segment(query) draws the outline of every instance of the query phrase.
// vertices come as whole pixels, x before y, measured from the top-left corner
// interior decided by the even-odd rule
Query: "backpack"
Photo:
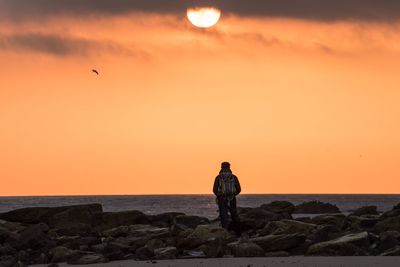
[[[232,174],[226,175],[221,174],[219,178],[219,184],[218,191],[221,195],[226,196],[235,196],[236,194],[236,184],[234,176]]]

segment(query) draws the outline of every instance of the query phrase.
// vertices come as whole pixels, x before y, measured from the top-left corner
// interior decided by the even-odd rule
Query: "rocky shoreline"
[[[296,206],[287,201],[276,201],[253,208],[238,208],[242,224],[243,235],[238,239],[233,233],[219,227],[219,221],[196,216],[190,216],[176,212],[153,215],[147,215],[139,211],[104,212],[100,204],[69,206],[49,208],[24,208],[0,214],[0,267],[36,264],[48,264],[54,266],[58,263],[81,264],[101,263],[120,260],[151,260],[232,257],[280,257],[304,255],[311,256],[400,256],[400,203],[391,210],[380,214],[374,206],[362,207],[347,215],[342,214],[337,207],[328,203],[308,202]],[[293,218],[292,214],[320,214],[312,217]]]

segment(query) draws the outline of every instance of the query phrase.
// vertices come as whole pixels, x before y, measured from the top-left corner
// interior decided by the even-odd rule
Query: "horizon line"
[[[169,194],[157,193],[150,194],[75,194],[61,194],[55,195],[57,194],[29,195],[0,195],[0,198],[13,197],[100,197],[133,196],[203,196],[212,196],[215,194],[209,193],[181,193],[183,194],[178,193],[174,194],[168,193]],[[400,193],[245,193],[240,195],[280,195],[400,195]]]

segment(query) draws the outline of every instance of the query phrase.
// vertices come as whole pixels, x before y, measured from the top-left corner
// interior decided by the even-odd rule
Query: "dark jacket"
[[[218,197],[218,194],[219,180],[221,177],[221,172],[222,174],[223,170],[221,170],[219,175],[215,178],[213,189],[214,194]],[[233,173],[232,175],[235,181],[236,195],[240,194],[241,190],[241,187],[238,178]]]

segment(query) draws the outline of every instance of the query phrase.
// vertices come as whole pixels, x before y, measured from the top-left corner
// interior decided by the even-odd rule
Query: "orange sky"
[[[400,126],[399,122],[400,112],[400,23],[348,21],[322,22],[293,19],[244,18],[231,15],[225,15],[216,27],[202,31],[191,26],[184,16],[137,14],[109,17],[78,18],[62,17],[36,21],[0,21],[0,176],[1,180],[0,195],[163,194],[209,193],[221,161],[230,161],[242,184],[243,193],[400,193]],[[60,35],[66,48],[59,50],[50,45],[38,44],[35,38],[44,39]],[[29,37],[11,39],[7,37],[26,33]],[[90,72],[93,67],[100,71],[99,78]]]

